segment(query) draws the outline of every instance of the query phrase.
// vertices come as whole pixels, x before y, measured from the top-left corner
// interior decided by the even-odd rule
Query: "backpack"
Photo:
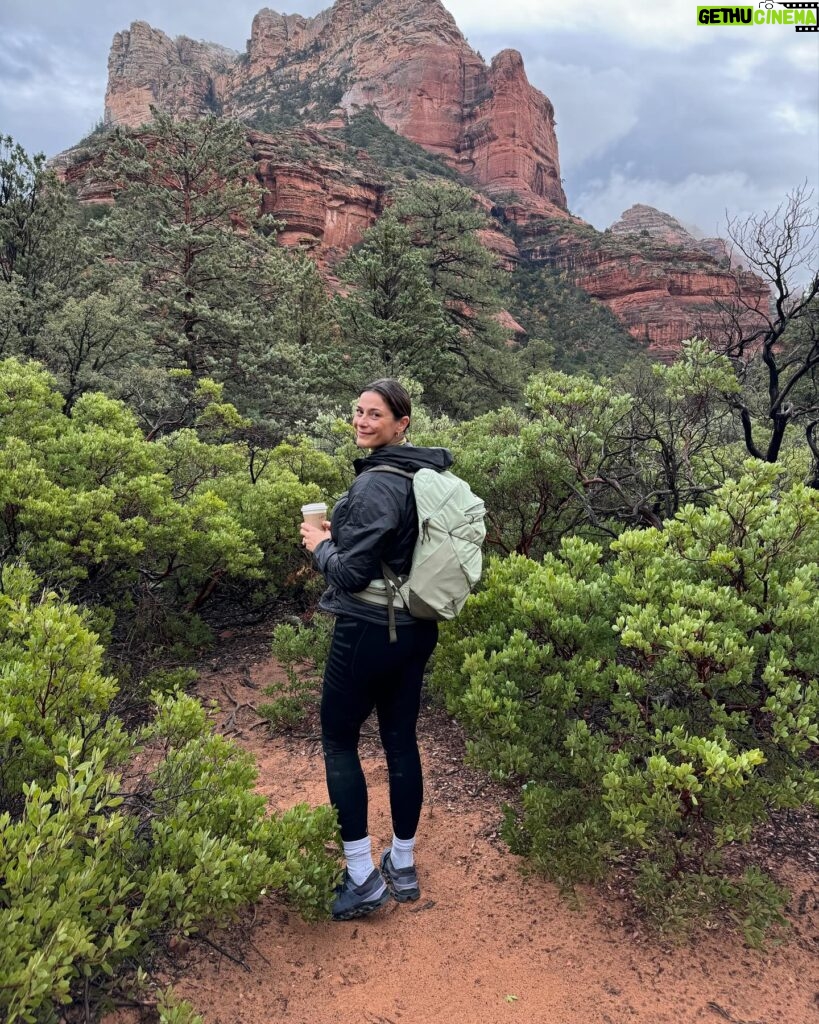
[[[368,472],[391,472],[411,479],[416,503],[419,531],[408,576],[398,576],[382,561],[383,581],[375,580],[362,592],[356,595],[366,601],[387,605],[391,643],[397,640],[394,612],[395,594],[399,595],[405,609],[416,618],[442,621],[453,619],[461,610],[467,598],[480,579],[482,566],[481,547],[485,537],[485,504],[471,490],[466,482],[451,472],[424,468],[411,472],[387,466],[376,466]]]

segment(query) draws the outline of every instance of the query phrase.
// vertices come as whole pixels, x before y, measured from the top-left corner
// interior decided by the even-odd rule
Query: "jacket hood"
[[[368,456],[355,459],[354,466],[356,475],[376,465],[387,465],[408,471],[413,471],[424,468],[432,469],[440,472],[449,468],[454,462],[452,454],[447,448],[433,447],[417,447],[408,443],[403,445],[394,445],[382,447],[375,450]]]

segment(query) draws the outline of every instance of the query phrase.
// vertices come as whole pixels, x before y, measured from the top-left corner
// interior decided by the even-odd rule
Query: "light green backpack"
[[[461,610],[467,598],[480,579],[482,568],[482,546],[485,536],[485,504],[471,490],[466,482],[451,472],[423,468],[413,472],[386,466],[376,466],[368,472],[391,472],[411,479],[417,508],[419,531],[408,576],[398,576],[382,562],[383,580],[376,580],[355,596],[368,602],[387,606],[391,643],[397,640],[394,610],[396,604],[404,608],[414,617],[439,621],[453,619]]]

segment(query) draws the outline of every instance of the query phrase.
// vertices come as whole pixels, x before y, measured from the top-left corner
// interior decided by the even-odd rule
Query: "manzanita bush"
[[[96,628],[116,622],[119,633],[149,635],[157,644],[190,631],[192,619],[222,587],[239,588],[243,596],[271,598],[287,589],[287,581],[304,563],[297,532],[301,504],[322,497],[322,487],[343,488],[334,460],[302,442],[267,450],[252,449],[243,435],[245,423],[221,397],[221,387],[208,380],[195,385],[202,407],[196,425],[150,441],[144,436],[133,413],[121,402],[93,392],[81,396],[67,415],[52,378],[40,365],[9,359],[0,362],[0,555],[5,563],[24,556],[35,572],[82,604],[97,609]]]
[[[267,815],[266,798],[255,791],[256,769],[251,756],[217,733],[200,701],[180,693],[156,695],[153,722],[129,737],[108,710],[117,682],[101,673],[102,650],[82,613],[52,594],[42,596],[34,574],[23,567],[3,570],[0,588],[0,709],[0,878],[0,1009],[8,1022],[53,1020],[55,1007],[90,991],[94,1002],[121,982],[131,969],[161,938],[224,922],[266,892],[280,892],[307,918],[326,913],[338,867],[328,850],[335,837],[335,817],[330,808],[293,807],[281,815]],[[125,782],[119,765],[141,750],[144,758],[130,761]]]
[[[725,913],[741,924],[749,941],[759,942],[766,927],[779,920],[785,895],[754,868],[735,878],[724,859],[727,846],[748,840],[754,827],[774,809],[819,805],[819,649],[814,638],[819,606],[819,493],[797,484],[780,491],[781,470],[753,460],[739,479],[723,485],[708,508],[685,507],[661,529],[628,530],[612,543],[608,559],[599,545],[571,536],[539,563],[517,555],[491,562],[482,591],[469,602],[461,618],[447,626],[435,661],[434,684],[469,731],[471,758],[498,776],[522,781],[521,809],[507,821],[509,838],[542,871],[564,883],[602,876],[616,857],[630,853],[636,866],[635,897],[659,923],[675,924]]]

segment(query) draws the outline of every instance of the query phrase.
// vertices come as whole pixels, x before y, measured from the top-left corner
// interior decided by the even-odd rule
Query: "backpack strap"
[[[381,566],[385,584],[388,612],[389,642],[397,643],[397,634],[394,605],[394,595],[400,589],[402,582],[400,578],[383,560]],[[415,473],[389,466],[374,466],[366,472],[389,472],[413,480]]]
[[[402,584],[401,580],[386,563],[382,561],[381,566],[384,577],[388,611],[389,639],[391,643],[397,643],[397,634],[394,605],[394,596]]]

